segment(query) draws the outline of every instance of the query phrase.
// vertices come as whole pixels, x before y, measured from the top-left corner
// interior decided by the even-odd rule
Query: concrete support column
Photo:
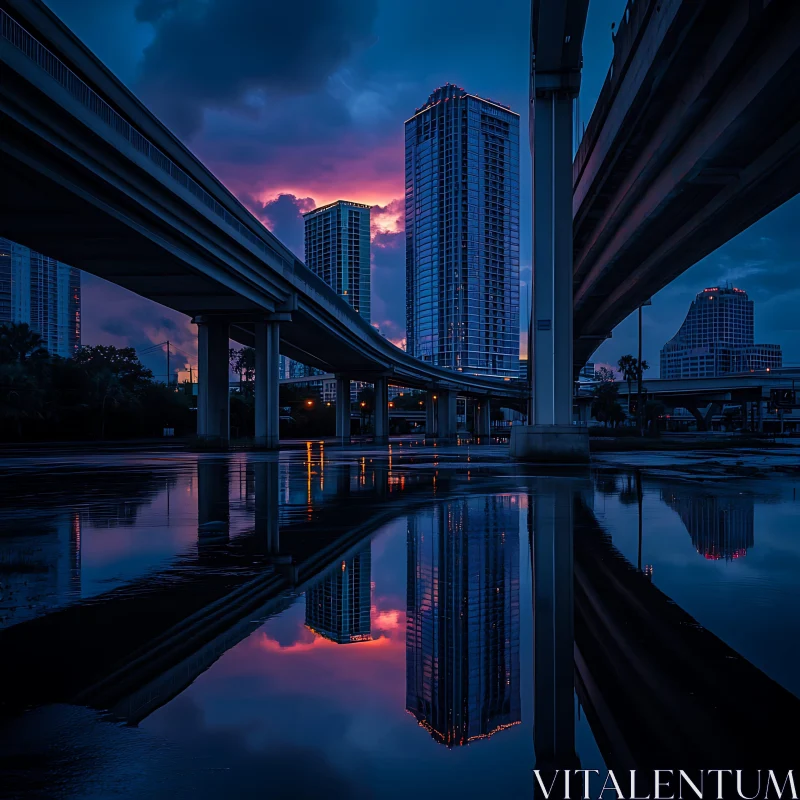
[[[573,105],[579,89],[580,73],[535,73],[531,109],[531,142],[533,162],[533,247],[534,258],[531,334],[532,381],[529,425],[513,426],[511,432],[511,456],[520,460],[540,462],[584,463],[589,461],[588,430],[580,426],[573,426],[573,220],[572,213]]]
[[[533,543],[534,695],[534,744],[536,755],[536,768],[544,772],[559,769],[572,769],[579,766],[575,748],[574,675],[573,549],[574,501],[573,487],[568,480],[539,481],[536,493],[529,495],[529,523]]]
[[[486,397],[478,400],[476,436],[488,439],[491,433],[491,414],[490,399]]]
[[[436,406],[437,420],[437,436],[439,440],[448,442],[454,441],[457,437],[456,402],[457,397],[455,392],[448,390],[440,390],[437,394]]]
[[[279,420],[280,416],[279,399],[279,381],[280,343],[279,322],[265,321],[255,323],[255,444],[266,449],[277,449],[279,445]]]
[[[204,442],[226,448],[229,441],[229,325],[227,321],[211,318],[197,318],[198,330],[198,382],[197,437]]]
[[[764,429],[763,408],[763,402],[760,398],[756,405],[756,429],[758,433],[763,433]]]
[[[554,90],[534,99],[534,198],[533,231],[534,252],[532,349],[533,357],[533,423],[537,425],[572,425],[573,367],[572,350],[573,328],[573,298],[572,163],[573,99],[568,92]]]
[[[384,377],[380,377],[375,380],[374,384],[375,406],[375,422],[374,439],[376,444],[383,444],[388,443],[389,437],[389,419],[388,396],[388,380]]]
[[[430,389],[426,394],[425,404],[426,416],[425,434],[426,438],[431,438],[435,437],[437,432],[436,425],[436,404],[437,400],[434,399],[436,392]]]
[[[336,437],[346,443],[350,443],[350,433],[351,429],[350,414],[350,379],[346,376],[336,375]]]

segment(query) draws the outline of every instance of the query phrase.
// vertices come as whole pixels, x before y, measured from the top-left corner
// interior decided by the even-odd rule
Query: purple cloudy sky
[[[528,0],[329,0],[279,4],[265,0],[46,0],[56,13],[170,126],[201,159],[285,244],[303,258],[302,211],[339,198],[373,204],[372,320],[395,342],[404,339],[405,277],[401,206],[404,191],[403,123],[437,86],[449,81],[523,112],[527,106]],[[800,364],[800,228],[797,224],[800,201],[795,199],[704,260],[656,296],[645,314],[645,356],[656,368],[660,346],[676,331],[694,294],[706,286],[733,281],[755,298],[758,341],[783,344],[785,361]],[[83,343],[131,344],[141,349],[169,338],[195,363],[195,331],[188,319],[93,277],[84,276]],[[624,10],[624,0],[592,0],[586,34],[581,116],[587,122],[608,68],[612,50],[610,27]],[[614,361],[623,353],[636,351],[636,324],[630,317],[596,353],[596,361]],[[522,146],[522,220],[530,219],[530,156]],[[522,281],[530,282],[531,243],[529,227],[522,230]],[[163,358],[153,354],[145,359],[155,372],[164,374]],[[525,113],[521,142],[528,142]]]

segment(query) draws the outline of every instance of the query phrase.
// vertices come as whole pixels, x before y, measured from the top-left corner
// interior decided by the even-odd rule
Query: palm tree
[[[12,323],[0,325],[0,363],[19,363],[24,364],[30,356],[47,357],[49,353],[42,347],[42,338],[40,334],[30,329],[28,323]]]
[[[638,380],[638,360],[632,355],[629,354],[621,356],[618,362],[617,367],[623,378],[627,382],[628,390],[628,413],[630,413],[631,403],[631,390],[633,381]]]

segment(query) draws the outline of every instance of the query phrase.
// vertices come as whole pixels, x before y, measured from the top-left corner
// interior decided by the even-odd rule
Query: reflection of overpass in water
[[[0,647],[16,657],[0,661],[0,678],[6,690],[0,700],[0,712],[53,702],[73,702],[112,709],[130,721],[138,721],[177,694],[225,652],[333,570],[362,554],[367,539],[376,529],[399,516],[432,501],[434,489],[421,472],[397,477],[385,463],[371,466],[342,463],[313,476],[318,489],[312,489],[312,464],[306,477],[296,483],[281,476],[277,460],[253,461],[254,529],[229,540],[229,462],[222,459],[201,459],[198,463],[198,544],[196,554],[184,556],[165,573],[152,575],[92,600],[91,604],[70,606],[0,632]],[[443,473],[435,482],[436,498],[449,496],[453,480]],[[58,671],[51,670],[50,655],[54,648],[62,653]],[[102,631],[102,647],[97,646]]]
[[[800,701],[699,624],[651,583],[650,579],[621,555],[590,509],[591,484],[559,479],[539,482],[531,498],[531,526],[534,552],[535,740],[538,767],[544,770],[576,767],[573,685],[608,768],[621,772],[628,769],[706,769],[712,764],[776,769],[792,766],[795,756],[792,741],[774,724],[778,712],[789,720],[800,711]],[[574,549],[566,532],[574,530]]]

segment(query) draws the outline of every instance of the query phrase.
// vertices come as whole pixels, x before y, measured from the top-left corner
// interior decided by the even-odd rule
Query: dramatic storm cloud
[[[261,0],[48,0],[53,9],[185,142],[267,227],[299,256],[303,256],[302,211],[340,198],[372,205],[372,318],[386,336],[401,343],[405,335],[405,267],[402,207],[404,188],[403,123],[436,87],[450,80],[474,93],[506,103],[521,114],[521,273],[523,298],[529,293],[531,254],[530,158],[527,145],[530,0],[495,0],[488,18],[483,0],[310,0],[305,3],[272,3]],[[800,293],[799,200],[793,201],[715,252],[657,295],[645,313],[645,357],[657,368],[659,348],[678,328],[694,295],[706,286],[732,280],[756,301],[756,329],[759,342],[783,344],[786,361],[800,362],[797,307]],[[94,282],[84,302],[85,343],[160,341],[169,338],[159,320],[171,320],[191,337],[191,328],[182,316]],[[619,21],[626,0],[591,0],[584,47],[585,62],[580,105],[581,120],[587,122],[609,67],[612,52],[611,23]],[[636,348],[635,317],[623,322],[596,354],[599,361],[613,361]],[[101,301],[105,291],[124,307],[127,323],[105,323],[109,305]],[[524,335],[527,304],[523,301],[521,317]]]
[[[153,23],[156,36],[144,51],[138,86],[157,112],[181,135],[189,135],[201,127],[204,108],[234,108],[252,112],[262,102],[280,102],[281,98],[311,92],[320,88],[335,71],[358,50],[370,42],[372,25],[376,14],[376,0],[307,0],[303,2],[264,3],[251,0],[141,0],[135,11],[138,20]]]

